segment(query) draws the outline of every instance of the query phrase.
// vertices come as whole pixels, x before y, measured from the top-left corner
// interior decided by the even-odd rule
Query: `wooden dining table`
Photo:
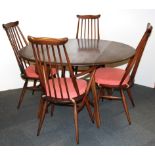
[[[120,42],[105,40],[82,39],[69,39],[67,43],[66,42],[66,47],[69,57],[72,66],[83,66],[85,67],[90,66],[94,66],[98,67],[104,65],[121,62],[125,60],[127,60],[134,56],[135,52],[134,48],[126,44]],[[29,45],[23,48],[20,52],[20,56],[23,58],[33,62],[35,61],[32,48],[30,44]],[[99,109],[96,97],[94,99],[94,114],[97,128],[98,127],[99,127],[101,123],[100,118]],[[94,95],[95,96],[96,96],[96,91],[92,85],[92,91]],[[62,61],[65,66],[66,64],[66,63],[64,59],[62,57]]]

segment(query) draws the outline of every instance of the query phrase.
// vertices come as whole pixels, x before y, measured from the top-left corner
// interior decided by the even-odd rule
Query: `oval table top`
[[[67,43],[66,42],[66,47],[70,61],[72,65],[81,66],[94,66],[109,64],[120,62],[128,59],[132,57],[135,53],[135,49],[132,47],[123,43],[113,41],[103,40],[98,40],[78,39],[69,39]],[[29,45],[25,47],[20,51],[20,54],[22,57],[31,61],[36,61],[34,60],[33,51],[31,45]]]

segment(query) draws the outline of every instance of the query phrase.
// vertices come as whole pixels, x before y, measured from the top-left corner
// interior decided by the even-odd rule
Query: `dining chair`
[[[39,77],[35,70],[35,65],[31,65],[29,61],[28,60],[24,60],[21,56],[20,58],[20,50],[21,50],[28,45],[28,43],[23,34],[19,26],[19,21],[14,21],[16,22],[12,22],[5,24],[2,25],[4,29],[5,30],[9,40],[12,47],[18,64],[20,71],[21,78],[25,81],[23,86],[19,100],[17,107],[17,109],[19,109],[23,100],[26,90],[29,89],[33,90],[33,92],[34,94],[34,90],[36,90],[37,89],[36,84],[39,79]],[[28,83],[31,81],[33,81],[33,86],[28,86]]]
[[[88,96],[93,78],[94,78],[95,70],[94,68],[90,68],[89,71],[87,71],[78,75],[74,75],[70,61],[65,44],[67,43],[68,39],[66,38],[62,38],[58,39],[54,38],[37,38],[29,36],[28,35],[28,39],[32,46],[38,72],[41,85],[43,90],[43,94],[41,98],[39,112],[39,123],[38,128],[37,135],[39,135],[44,121],[45,115],[49,106],[51,106],[51,115],[53,115],[55,105],[59,105],[69,107],[73,107],[74,120],[76,136],[76,142],[78,145],[79,141],[78,116],[78,113],[86,106],[87,110],[92,122],[94,122],[93,114],[92,114]],[[69,75],[64,74],[63,78],[61,75],[64,70],[63,69],[64,63],[68,69],[69,73]],[[88,83],[85,80],[77,78],[84,75],[89,75],[90,79]],[[56,68],[56,74],[54,77],[49,71],[52,67]]]
[[[96,70],[95,77],[95,81],[98,87],[98,102],[100,98],[114,100],[122,100],[123,105],[126,116],[129,124],[131,124],[131,121],[127,104],[126,98],[124,92],[125,91],[126,91],[133,106],[135,106],[134,101],[132,97],[130,89],[133,85],[134,84],[134,80],[139,64],[146,45],[149,37],[152,31],[152,27],[153,28],[150,23],[147,24],[147,28],[138,45],[136,49],[135,50],[135,54],[129,61],[125,70],[117,68],[107,67],[103,68],[99,68]],[[108,88],[111,89],[115,89],[119,90],[120,94],[120,96],[117,96],[110,93],[111,94],[105,93],[107,92],[103,90]]]
[[[99,24],[99,20],[101,15],[99,14],[97,15],[77,15],[78,21],[77,26],[76,39],[80,39],[82,40],[81,42],[82,48],[90,48],[91,45],[91,48],[95,48],[93,47],[94,45],[94,41],[96,45],[96,41],[100,39]],[[74,69],[74,73],[77,74],[78,70],[79,72],[80,70],[78,66],[74,66],[73,69]],[[85,39],[87,39],[90,41],[85,41]],[[80,46],[79,48],[81,48]],[[83,72],[83,69],[82,70]]]
[[[78,20],[77,29],[76,38],[79,39],[95,39],[99,40],[100,39],[99,26],[99,19],[101,15],[77,15]]]

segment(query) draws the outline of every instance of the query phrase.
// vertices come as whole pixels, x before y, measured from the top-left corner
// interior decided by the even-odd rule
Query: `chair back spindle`
[[[68,40],[67,38],[62,38],[58,39],[54,38],[37,38],[29,36],[28,35],[28,40],[31,42],[36,62],[36,64],[41,84],[47,96],[54,99],[65,100],[69,100],[71,99],[69,91],[68,92],[70,86],[67,85],[67,81],[68,79],[72,80],[72,85],[76,92],[78,97],[80,95],[79,92],[78,86],[76,82],[76,79],[74,75],[66,49],[65,44]],[[65,76],[63,77],[61,76],[63,71],[64,71],[64,61],[66,62],[66,66],[68,69],[70,77]],[[56,76],[55,74],[51,74],[50,69],[52,72],[52,68],[56,68]],[[64,92],[62,91],[65,91],[65,96],[63,96]]]
[[[25,38],[20,28],[19,27],[19,21],[14,21],[16,22],[10,22],[2,25],[3,27],[6,32],[7,36],[12,47],[14,53],[20,70],[20,74],[21,78],[25,81],[21,92],[17,108],[19,109],[23,100],[26,90],[30,89],[34,91],[32,93],[33,95],[35,90],[39,90],[39,87],[36,87],[36,85],[39,79],[39,77],[35,70],[35,65],[30,63],[31,62],[27,59],[22,58],[20,54],[24,48],[28,48],[28,43]],[[33,86],[29,85],[30,80],[32,83],[33,81]]]
[[[18,63],[19,69],[20,67],[21,74],[25,75],[25,68],[26,68],[30,65],[29,61],[25,60],[24,60],[20,57],[19,53],[21,49],[28,45],[28,43],[25,38],[19,27],[19,21],[15,21],[17,22],[12,22],[5,24],[3,24],[3,27],[5,30],[9,40],[14,52],[16,59]]]
[[[100,39],[99,28],[99,21],[100,15],[77,15],[78,20],[77,29],[76,38],[79,39],[95,39],[99,40]]]

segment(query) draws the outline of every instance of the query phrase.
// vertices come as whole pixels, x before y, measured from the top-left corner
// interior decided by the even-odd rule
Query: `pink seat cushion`
[[[33,65],[28,66],[25,70],[26,76],[30,78],[34,78],[38,79],[39,77],[35,70],[35,66]]]
[[[31,65],[29,66],[25,69],[26,75],[28,78],[32,78],[39,79],[39,76],[36,72],[36,70],[35,65]],[[56,69],[53,68],[51,71],[51,73],[56,74]]]
[[[107,87],[118,87],[125,72],[126,71],[121,69],[115,68],[106,67],[104,68],[100,68],[96,70],[95,77],[95,82],[99,84],[103,85]],[[127,77],[124,81],[122,85],[125,86],[127,85],[129,80],[129,76],[127,76]]]
[[[68,87],[68,90],[70,98],[73,98],[77,97],[77,94],[75,90],[73,85],[72,80],[71,78],[66,78],[66,82]],[[87,82],[85,80],[79,79],[78,78],[77,83],[79,90],[80,95],[84,94],[87,86]],[[62,95],[64,99],[68,99],[68,97],[65,84],[64,82],[64,78],[60,78],[60,81],[62,89]],[[53,87],[53,83],[51,79],[49,81],[50,88],[50,92],[49,90],[47,86],[46,85],[46,90],[47,96],[50,96],[55,98],[54,90]],[[56,77],[54,80],[56,91],[57,98],[61,99],[62,98],[61,95],[60,89],[59,85],[58,80]]]

